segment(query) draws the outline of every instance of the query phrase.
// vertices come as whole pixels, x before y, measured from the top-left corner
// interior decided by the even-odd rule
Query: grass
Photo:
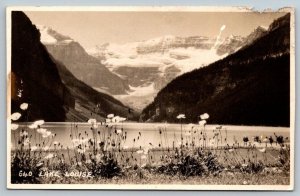
[[[203,185],[289,185],[290,181],[289,173],[271,173],[249,174],[237,173],[223,172],[215,176],[195,176],[185,177],[178,175],[172,176],[161,174],[146,172],[143,174],[143,178],[139,178],[136,172],[128,172],[127,175],[111,178],[45,178],[41,179],[41,184],[172,184]]]
[[[15,126],[12,135],[14,143],[14,148],[11,152],[11,183],[16,184],[105,184],[204,184],[208,185],[212,184],[253,185],[288,185],[290,177],[290,148],[287,139],[279,135],[260,137],[253,137],[253,141],[246,136],[241,141],[229,140],[235,143],[228,143],[227,131],[221,129],[213,130],[213,137],[209,138],[204,128],[191,126],[189,131],[183,135],[172,138],[167,132],[167,128],[163,127],[152,131],[158,131],[158,146],[154,146],[150,143],[143,146],[135,145],[136,141],[144,137],[139,131],[131,143],[131,147],[125,146],[127,139],[127,131],[123,129],[122,123],[125,119],[110,114],[106,122],[99,123],[94,119],[89,119],[90,131],[83,131],[75,124],[71,125],[69,138],[64,138],[72,141],[70,146],[62,146],[57,140],[57,135],[43,127],[43,121],[38,121],[28,126],[22,127]],[[169,146],[168,140],[172,141],[173,145]]]

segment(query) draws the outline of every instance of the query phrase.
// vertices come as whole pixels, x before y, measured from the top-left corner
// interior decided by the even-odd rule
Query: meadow
[[[111,114],[104,120],[89,119],[87,123],[48,123],[41,120],[33,122],[17,122],[22,113],[13,113],[11,119],[11,183],[16,184],[125,184],[185,184],[212,185],[216,184],[249,185],[288,185],[290,181],[290,135],[289,128],[275,127],[257,127],[208,125],[210,115],[204,114],[199,116],[200,120],[198,124],[184,124],[185,114],[177,115],[178,124],[157,123],[140,123],[126,122],[127,119]]]

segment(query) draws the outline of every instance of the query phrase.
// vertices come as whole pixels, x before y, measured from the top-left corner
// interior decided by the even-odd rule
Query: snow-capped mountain
[[[225,38],[221,38],[221,34],[215,38],[211,38],[203,36],[180,37],[176,36],[168,35],[144,41],[121,44],[106,43],[88,50],[90,54],[97,58],[111,71],[128,82],[130,89],[126,95],[120,95],[116,98],[137,109],[141,109],[152,101],[157,92],[172,80],[178,76],[196,69],[206,66],[231,54],[260,36],[263,28],[259,28],[247,37],[236,36],[232,35]]]
[[[102,63],[112,71],[116,73],[119,67],[157,67],[163,75],[165,69],[169,67],[174,66],[178,68],[180,74],[190,71],[221,58],[225,54],[216,54],[218,49],[212,48],[216,40],[201,36],[187,37],[185,38],[173,36],[165,36],[144,41],[122,44],[112,44],[108,43],[100,46],[96,46],[95,48],[88,50],[90,54],[100,59]]]
[[[68,36],[63,35],[48,27],[42,26],[36,26],[39,30],[41,35],[40,39],[54,59],[64,64],[71,72],[75,77],[84,82],[90,86],[100,91],[115,95],[120,94],[125,94],[129,90],[129,86],[126,81],[121,78],[107,69],[98,59],[88,54],[82,46],[77,42]]]
[[[222,37],[222,32],[226,27],[223,25],[218,36],[211,38],[203,36],[195,36],[183,37],[168,35],[147,40],[132,42],[121,44],[108,43],[86,50],[77,42],[68,36],[63,35],[48,27],[38,26],[41,34],[41,40],[51,55],[57,60],[61,62],[78,78],[98,91],[105,92],[114,96],[125,104],[138,110],[142,110],[147,105],[152,102],[157,93],[171,81],[178,76],[183,74],[208,65],[231,54],[250,43],[263,34],[264,28],[258,28],[247,37],[236,36]]]
[[[176,78],[158,93],[153,102],[143,109],[140,120],[150,122],[178,122],[177,115],[183,112],[186,116],[185,123],[197,123],[199,120],[199,115],[206,112],[210,114],[209,122],[212,124],[229,124],[269,126],[290,126],[290,17],[289,13],[273,21],[268,30],[260,27],[254,30],[249,36],[245,38],[244,46],[236,52],[212,64],[201,69],[195,70]]]
[[[36,26],[39,30],[41,35],[40,40],[43,44],[67,44],[74,41],[73,39],[68,36],[63,35],[58,33],[51,28],[41,25],[36,25]]]

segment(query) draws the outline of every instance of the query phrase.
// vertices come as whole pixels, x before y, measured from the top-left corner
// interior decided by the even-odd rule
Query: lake
[[[203,134],[207,137],[205,146],[224,146],[227,144],[231,145],[233,144],[243,146],[243,137],[247,136],[252,143],[254,136],[259,136],[262,141],[267,137],[271,136],[275,139],[274,134],[281,135],[285,138],[285,142],[289,144],[290,134],[290,128],[284,127],[273,127],[251,126],[238,126],[228,125],[222,126],[222,129],[216,129],[216,125],[206,125],[205,129],[196,124],[176,124],[154,123],[135,123],[127,122],[121,124],[115,125],[111,128],[108,128],[104,125],[99,124],[98,131],[107,136],[117,131],[115,130],[123,129],[123,134],[124,136],[126,131],[126,139],[122,145],[130,148],[151,146],[152,147],[164,147],[181,146],[180,138],[182,134],[183,144],[194,142],[196,145],[200,146],[204,144],[203,139]],[[65,149],[67,147],[72,148],[72,144],[70,136],[71,133],[73,138],[76,135],[81,135],[80,138],[92,138],[92,134],[91,125],[87,123],[47,123],[41,126],[42,127],[57,135],[54,140],[62,144]],[[34,131],[29,129],[26,124],[20,124],[19,130],[24,129],[30,133],[28,134],[32,137],[31,142],[32,146],[40,142],[42,138]],[[14,138],[18,138],[19,131],[12,131],[11,138],[12,146],[15,146]],[[46,138],[45,142],[50,142]],[[259,144],[263,146],[266,144]]]

